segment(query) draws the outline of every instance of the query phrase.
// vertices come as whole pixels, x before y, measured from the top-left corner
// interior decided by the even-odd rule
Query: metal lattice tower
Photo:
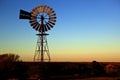
[[[50,63],[50,55],[47,41],[47,35],[49,35],[45,33],[43,34],[39,34],[41,33],[35,35],[39,36],[38,37],[37,44],[36,43],[36,48],[34,56],[34,61],[42,61],[40,62],[49,61]]]

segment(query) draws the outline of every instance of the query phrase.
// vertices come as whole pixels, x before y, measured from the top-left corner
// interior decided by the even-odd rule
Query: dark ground
[[[94,61],[92,62],[42,62],[44,63],[36,62],[20,62],[4,63],[0,63],[0,80],[4,80],[9,79],[9,80],[15,78],[21,80],[39,80],[37,79],[44,80],[96,80],[97,77],[97,80],[120,80],[120,62],[98,62]]]

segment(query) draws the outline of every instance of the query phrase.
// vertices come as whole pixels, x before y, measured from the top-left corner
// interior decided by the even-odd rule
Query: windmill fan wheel
[[[51,27],[52,29],[55,24],[56,20],[56,16],[55,12],[51,7],[44,5],[40,5],[36,7],[31,11],[31,17],[29,23],[30,21],[30,24],[33,28],[34,29],[40,32],[44,32],[50,30],[51,30]]]

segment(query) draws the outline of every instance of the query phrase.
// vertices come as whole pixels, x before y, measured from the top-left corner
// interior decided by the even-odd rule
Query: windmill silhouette
[[[47,35],[50,35],[46,33],[47,31],[52,29],[54,27],[56,20],[56,15],[54,10],[50,7],[46,5],[40,5],[38,6],[34,8],[33,8],[31,12],[28,12],[24,10],[20,10],[20,14],[19,19],[25,19],[29,20],[29,22],[32,28],[39,32],[40,33],[36,34],[38,36],[37,45],[36,43],[36,48],[34,56],[34,60],[33,58],[34,61],[39,61],[43,62],[47,60],[48,61],[50,61],[51,60],[48,46],[47,39]]]

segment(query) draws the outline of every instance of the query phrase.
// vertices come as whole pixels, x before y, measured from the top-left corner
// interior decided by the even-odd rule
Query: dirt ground
[[[74,79],[77,80],[120,80],[120,76],[119,78],[115,78],[105,77],[95,77],[97,78],[92,78],[80,79]]]

